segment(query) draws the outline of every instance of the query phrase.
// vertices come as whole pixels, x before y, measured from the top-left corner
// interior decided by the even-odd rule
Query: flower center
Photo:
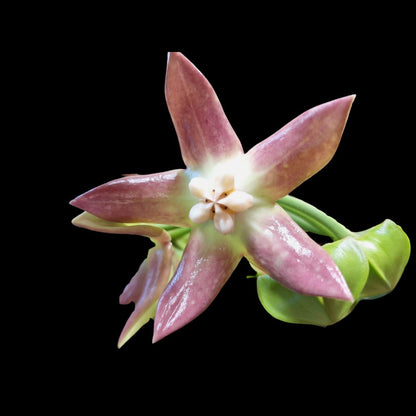
[[[226,173],[215,178],[213,182],[204,178],[198,177],[192,179],[189,184],[189,189],[193,195],[201,201],[192,207],[189,214],[190,219],[195,223],[203,223],[209,220],[213,220],[215,229],[222,234],[230,234],[234,229],[235,213],[244,211],[253,205],[253,197],[248,193],[234,189],[234,175]]]

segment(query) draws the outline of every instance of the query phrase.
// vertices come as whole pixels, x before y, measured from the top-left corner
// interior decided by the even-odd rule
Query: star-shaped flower
[[[76,225],[100,231],[121,232],[144,234],[138,223],[167,224],[182,227],[191,227],[191,234],[181,259],[171,280],[167,283],[167,258],[171,259],[170,245],[164,239],[162,244],[156,239],[156,250],[148,259],[142,271],[137,273],[122,301],[136,301],[135,317],[131,319],[129,337],[135,322],[142,317],[137,310],[137,300],[148,305],[157,303],[153,342],[157,341],[193,320],[210,305],[242,258],[246,257],[251,264],[286,287],[301,294],[320,296],[352,301],[353,297],[340,271],[327,252],[307,235],[276,202],[326,165],[337,149],[354,97],[348,96],[315,107],[300,115],[281,129],[245,153],[237,136],[231,126],[211,85],[192,63],[178,52],[169,54],[165,88],[166,100],[175,127],[186,168],[146,175],[131,175],[109,182],[91,190],[71,201],[73,205],[88,212],[81,219],[73,221]],[[157,290],[145,290],[147,278],[156,283]]]

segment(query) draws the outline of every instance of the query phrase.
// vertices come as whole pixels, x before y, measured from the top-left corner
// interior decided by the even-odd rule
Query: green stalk
[[[346,237],[354,235],[351,231],[334,219],[312,205],[289,195],[284,197],[277,202],[292,218],[296,222],[306,231],[315,233],[316,234],[328,236],[334,241],[336,241]]]

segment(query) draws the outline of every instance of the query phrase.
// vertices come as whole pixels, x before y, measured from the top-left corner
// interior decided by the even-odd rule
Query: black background
[[[274,403],[296,405],[283,392],[323,406],[328,397],[354,409],[358,396],[371,405],[399,400],[407,383],[401,372],[414,366],[413,267],[410,263],[396,289],[385,298],[360,303],[353,313],[340,323],[327,328],[285,324],[270,317],[257,300],[255,280],[244,277],[252,271],[243,260],[210,308],[190,324],[155,345],[151,344],[153,323],[146,324],[120,351],[116,345],[119,334],[133,307],[118,305],[118,297],[146,255],[151,243],[140,237],[95,233],[73,227],[70,222],[80,211],[68,205],[69,200],[95,186],[128,173],[150,173],[183,167],[176,136],[164,99],[164,80],[168,50],[183,52],[209,79],[246,151],[305,110],[344,95],[357,94],[340,146],[330,164],[292,193],[326,211],[352,230],[363,230],[390,218],[399,224],[414,239],[413,205],[413,148],[414,88],[406,25],[393,30],[387,20],[374,20],[369,28],[353,19],[347,24],[337,22],[337,16],[305,26],[292,17],[287,29],[280,28],[280,19],[263,34],[249,20],[214,37],[216,21],[199,26],[198,22],[185,19],[165,25],[156,18],[148,23],[144,14],[138,20],[112,17],[110,9],[105,16],[61,13],[53,20],[36,26],[23,36],[21,79],[23,106],[30,113],[25,126],[37,135],[27,149],[38,152],[35,191],[42,212],[41,233],[47,244],[32,264],[41,276],[39,297],[22,344],[23,354],[36,369],[29,371],[34,380],[47,370],[49,390],[67,406],[92,406],[137,404],[137,412],[144,406],[188,407],[193,400],[215,409],[222,399],[224,407],[249,402],[259,405]],[[36,398],[43,405],[47,400],[47,393]],[[184,36],[177,40],[175,36],[179,27]]]

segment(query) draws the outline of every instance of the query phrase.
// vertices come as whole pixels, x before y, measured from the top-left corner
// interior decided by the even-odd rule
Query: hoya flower
[[[175,273],[164,289],[157,304],[153,342],[159,340],[193,320],[211,304],[238,264],[242,257],[287,288],[301,294],[352,301],[353,297],[341,272],[327,252],[307,235],[276,202],[325,166],[335,153],[345,126],[354,96],[343,97],[310,109],[245,153],[237,136],[231,126],[211,85],[196,67],[180,53],[169,53],[165,89],[168,108],[178,137],[185,168],[146,175],[130,175],[99,186],[74,199],[71,204],[88,212],[92,220],[131,224],[143,223],[172,225],[191,228],[189,239]],[[142,285],[132,283],[125,301],[138,299],[141,295]],[[153,260],[149,260],[148,267],[152,267]]]

